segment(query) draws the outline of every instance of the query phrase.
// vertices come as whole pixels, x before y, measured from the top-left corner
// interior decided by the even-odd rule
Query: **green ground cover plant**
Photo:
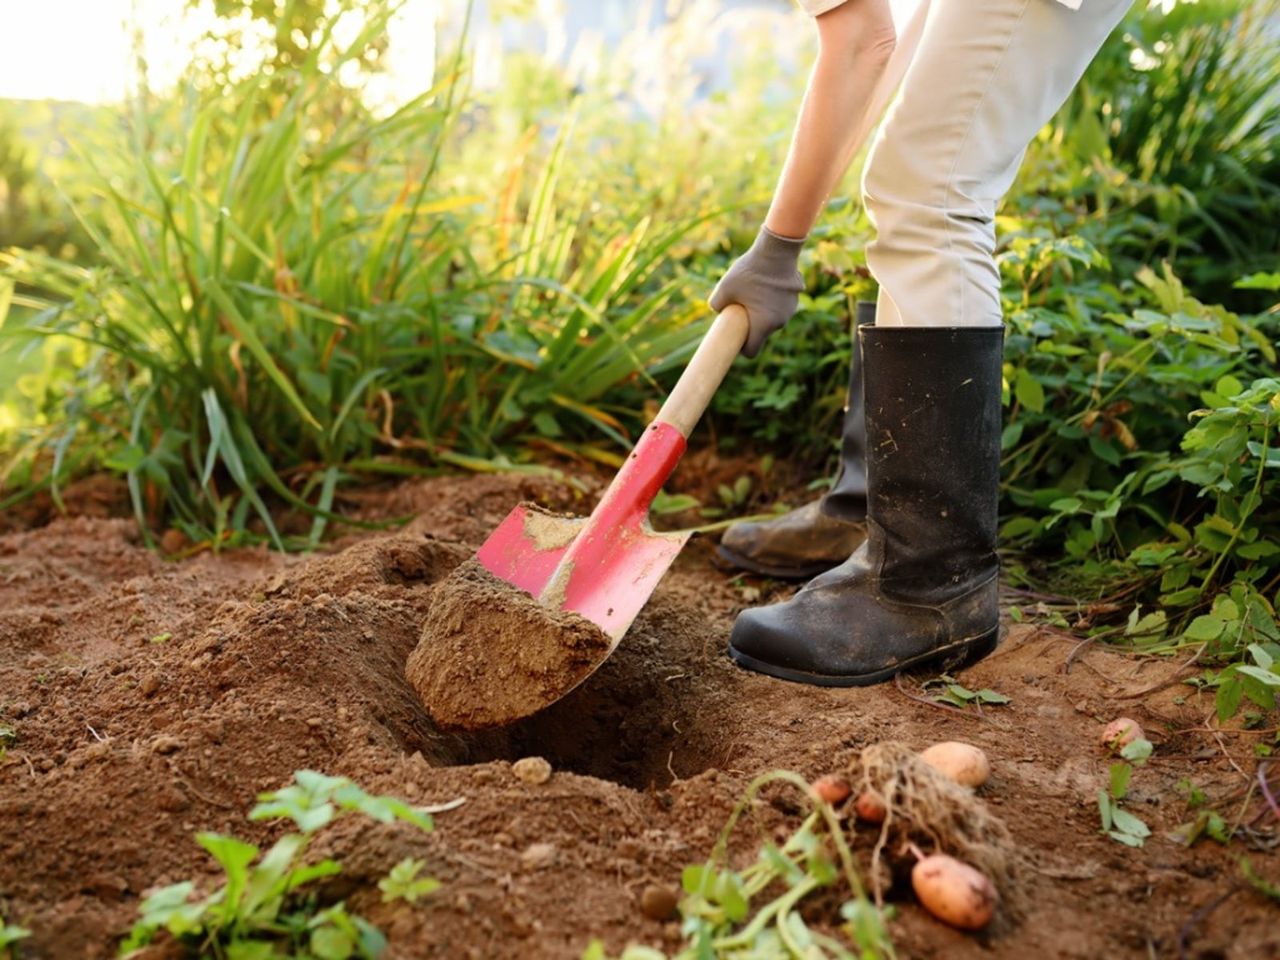
[[[346,778],[328,776],[312,771],[297,771],[292,784],[261,796],[249,815],[250,820],[291,820],[297,832],[285,833],[265,852],[256,845],[231,836],[208,832],[197,834],[196,840],[223,868],[224,882],[202,897],[191,880],[169,885],[150,894],[140,906],[140,918],[120,947],[120,954],[127,957],[152,943],[159,933],[166,932],[182,945],[185,956],[231,960],[246,960],[287,956],[307,960],[373,960],[386,949],[386,939],[373,924],[346,909],[342,902],[321,904],[315,889],[316,882],[341,872],[341,864],[331,859],[307,862],[306,851],[314,835],[341,815],[360,814],[381,822],[402,821],[428,832],[434,825],[427,813],[393,797],[369,795]],[[423,864],[407,860],[395,866],[379,885],[386,899],[403,899],[411,903],[439,887],[433,879],[417,877]]]
[[[681,930],[686,942],[672,960],[714,960],[737,957],[767,960],[802,957],[812,960],[891,960],[896,954],[885,923],[890,911],[878,908],[865,894],[858,870],[837,815],[800,775],[782,770],[766,772],[754,778],[731,813],[707,862],[686,867],[682,875]],[[736,870],[728,862],[729,841],[766,787],[798,788],[813,810],[784,840],[761,839],[754,862]],[[813,928],[801,917],[800,906],[810,894],[833,889],[845,898],[839,909],[839,937]],[[633,945],[627,948],[618,960],[667,960],[661,950]],[[607,960],[603,945],[596,940],[582,955],[582,960]]]

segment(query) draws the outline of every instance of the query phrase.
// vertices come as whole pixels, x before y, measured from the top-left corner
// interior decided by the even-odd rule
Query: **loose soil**
[[[435,586],[419,644],[407,660],[406,675],[433,721],[443,729],[472,731],[505,725],[530,716],[572,690],[604,660],[613,643],[599,627],[576,613],[556,610],[493,575],[472,558]]]
[[[244,817],[259,791],[281,787],[301,767],[350,776],[366,788],[422,803],[465,802],[437,816],[433,834],[350,818],[321,834],[314,852],[339,858],[345,869],[324,888],[388,932],[392,957],[575,958],[594,937],[615,953],[631,942],[674,949],[679,926],[658,909],[685,865],[705,860],[725,819],[753,774],[781,766],[811,776],[845,769],[860,748],[890,739],[920,748],[942,739],[965,739],[988,751],[994,775],[980,793],[1026,859],[1018,875],[1027,906],[1022,921],[981,937],[949,931],[904,898],[891,929],[903,957],[1264,957],[1280,955],[1280,915],[1238,881],[1238,860],[1247,852],[1257,872],[1280,878],[1280,859],[1260,800],[1246,799],[1256,733],[1210,730],[1211,698],[1181,683],[1181,664],[1132,659],[1051,628],[1009,623],[1000,649],[959,677],[970,688],[991,687],[1013,699],[1008,707],[955,711],[927,702],[917,677],[869,689],[809,689],[738,670],[724,654],[735,611],[784,594],[774,583],[733,578],[713,568],[705,541],[688,547],[614,654],[569,696],[534,716],[498,730],[456,735],[433,723],[405,676],[406,662],[439,598],[435,588],[521,499],[583,515],[595,484],[488,476],[423,480],[346,503],[366,517],[417,516],[397,532],[355,536],[310,559],[255,550],[171,560],[144,549],[130,520],[115,518],[111,492],[93,498],[107,516],[36,517],[0,537],[0,721],[16,733],[0,768],[0,915],[33,930],[24,958],[111,957],[148,888],[190,878],[207,888],[217,874],[191,835],[213,829],[264,843],[281,830]],[[1139,719],[1157,748],[1151,762],[1134,774],[1128,803],[1155,831],[1143,849],[1130,849],[1100,834],[1095,796],[1109,776],[1097,739],[1104,723],[1122,713]],[[1200,787],[1229,820],[1255,824],[1251,840],[1184,848],[1166,835],[1191,815],[1176,784],[1185,779]],[[416,905],[382,903],[375,882],[404,856],[420,857],[445,886]],[[802,807],[781,793],[764,803],[754,821],[767,833],[796,826]],[[546,782],[525,782],[511,764],[527,756],[543,756],[555,770]],[[749,857],[760,835],[748,823],[733,855]]]

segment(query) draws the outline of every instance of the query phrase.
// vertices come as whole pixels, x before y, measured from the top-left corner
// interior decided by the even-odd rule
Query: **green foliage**
[[[792,773],[777,771],[755,777],[730,817],[707,863],[687,867],[682,874],[682,930],[688,943],[676,958],[750,957],[763,958],[798,956],[839,960],[871,960],[895,955],[881,915],[866,897],[840,825],[828,805],[814,797],[803,779]],[[763,842],[754,862],[741,870],[732,869],[726,859],[728,843],[740,817],[754,803],[760,788],[773,783],[789,784],[805,792],[816,809],[783,843]],[[798,912],[802,901],[817,890],[839,886],[848,898],[841,907],[842,931],[848,943],[809,927]]]
[[[428,895],[440,887],[440,881],[430,877],[418,877],[424,866],[423,862],[412,858],[404,858],[391,869],[386,877],[379,881],[378,887],[383,892],[383,902],[392,902],[401,900],[413,904],[420,898]]]
[[[1071,194],[1114,221],[1105,243],[1110,254],[1143,263],[1167,259],[1200,289],[1217,297],[1231,296],[1231,282],[1248,270],[1273,269],[1280,239],[1280,46],[1258,39],[1269,36],[1280,8],[1275,0],[1201,0],[1197,3],[1137,4],[1120,29],[1114,32],[1052,127],[1052,153]]]
[[[196,840],[221,866],[225,880],[211,894],[193,899],[195,884],[189,880],[159,889],[142,901],[139,920],[119,948],[123,956],[149,945],[162,930],[184,945],[188,956],[224,958],[296,957],[302,960],[344,960],[351,957],[377,958],[387,946],[382,932],[360,916],[350,913],[341,902],[322,907],[314,883],[341,872],[341,865],[330,858],[309,864],[304,857],[313,835],[343,813],[359,813],[381,822],[402,821],[428,832],[433,826],[430,816],[394,797],[369,795],[347,779],[309,771],[297,771],[292,784],[280,790],[262,794],[249,816],[253,820],[290,820],[299,831],[284,834],[267,851],[231,836],[208,832],[197,834]],[[411,902],[439,886],[434,880],[416,877],[423,865],[407,859],[396,866],[379,887]]]
[[[946,673],[925,682],[922,687],[927,690],[933,687],[932,696],[939,702],[960,708],[972,705],[980,708],[985,705],[999,706],[1008,704],[1012,701],[1009,697],[989,688],[982,688],[975,691],[960,684]]]
[[[1152,832],[1145,822],[1121,805],[1127,795],[1134,768],[1145,764],[1153,749],[1149,741],[1139,738],[1123,746],[1119,751],[1120,760],[1113,762],[1110,768],[1109,787],[1098,791],[1098,802],[1103,832],[1119,842],[1132,847],[1141,847]]]
[[[23,127],[43,119],[43,112],[33,108],[21,109],[16,105],[0,101],[0,249],[11,246],[35,249],[73,261],[83,257],[89,244],[88,238],[74,217],[68,205],[57,193],[46,171],[53,164],[51,155],[60,145],[51,140],[40,145],[24,134]]]
[[[731,814],[707,863],[686,866],[680,878],[684,895],[680,907],[685,944],[671,960],[716,960],[722,958],[781,960],[802,956],[811,960],[882,960],[896,956],[885,925],[886,915],[866,897],[841,826],[830,806],[816,796],[802,778],[788,771],[775,771],[756,776]],[[774,783],[799,788],[814,807],[813,812],[782,843],[763,842],[753,862],[739,871],[727,864],[727,845],[741,817],[754,805],[761,789]],[[845,939],[811,928],[800,914],[800,905],[813,893],[826,890],[848,897],[841,906],[839,930]],[[631,945],[616,960],[666,960],[667,955],[658,949]],[[581,960],[610,960],[601,941],[593,941],[581,955]]]
[[[7,960],[16,960],[18,947],[14,946],[21,940],[31,937],[31,931],[20,926],[9,924],[0,916],[0,958]]]

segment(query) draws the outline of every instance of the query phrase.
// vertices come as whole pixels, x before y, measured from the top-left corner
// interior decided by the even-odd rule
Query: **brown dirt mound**
[[[468,560],[434,589],[419,644],[407,660],[406,675],[433,720],[443,729],[476,730],[505,725],[538,712],[574,688],[606,658],[613,643],[595,624],[574,613],[550,609],[528,594],[494,576],[475,560]]]
[[[1256,823],[1256,849],[1202,843],[1190,851],[1165,837],[1191,814],[1175,785],[1188,778],[1233,817],[1244,801],[1246,784],[1232,764],[1253,775],[1255,732],[1209,732],[1212,696],[1178,684],[1178,665],[1126,659],[1098,644],[1079,649],[1065,634],[1015,624],[999,650],[959,678],[970,688],[991,687],[1013,699],[1007,708],[957,712],[920,702],[919,682],[841,690],[800,687],[738,670],[724,656],[728,630],[739,607],[772,598],[770,583],[737,581],[711,569],[705,543],[687,548],[615,653],[577,689],[544,711],[503,729],[463,735],[442,733],[425,711],[403,673],[439,583],[521,499],[582,515],[591,508],[581,489],[548,477],[461,477],[417,481],[360,504],[366,517],[419,515],[402,533],[353,537],[327,555],[291,559],[256,550],[167,562],[142,548],[128,520],[74,519],[0,536],[0,722],[14,731],[0,767],[0,916],[33,930],[22,960],[111,957],[148,888],[191,878],[207,891],[217,872],[191,835],[209,829],[267,843],[279,829],[245,819],[258,791],[282,787],[300,767],[350,776],[369,789],[424,803],[466,800],[438,818],[434,834],[352,819],[321,835],[314,852],[344,862],[325,895],[344,898],[389,933],[392,957],[576,958],[596,936],[616,955],[628,942],[675,948],[679,925],[648,919],[639,907],[646,887],[678,888],[681,868],[706,859],[730,810],[754,773],[783,766],[808,777],[843,769],[862,746],[893,738],[916,748],[959,737],[985,749],[994,772],[981,794],[1029,860],[1020,881],[1029,903],[1025,920],[1010,931],[978,938],[942,928],[905,897],[891,929],[902,957],[1149,957],[1261,957],[1280,952],[1274,908],[1237,884],[1242,853],[1263,876],[1280,877],[1280,856],[1267,848],[1266,821]],[[1134,774],[1126,804],[1155,831],[1143,849],[1126,848],[1101,834],[1095,797],[1110,763],[1096,745],[1102,724],[1120,713],[1137,716],[1157,746],[1152,760]],[[375,882],[403,856],[420,857],[445,886],[417,905],[383,904]],[[754,817],[764,835],[797,823],[793,807],[767,800]],[[545,757],[556,770],[546,784],[525,784],[510,763],[530,754]],[[744,829],[729,854],[740,865],[753,858],[759,837]],[[1226,908],[1199,913],[1235,887]]]

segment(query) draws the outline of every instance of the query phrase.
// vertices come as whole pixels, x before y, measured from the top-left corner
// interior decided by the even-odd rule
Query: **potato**
[[[858,818],[867,822],[876,824],[883,823],[887,815],[886,807],[878,795],[870,791],[865,791],[856,798],[854,805],[854,811]]]
[[[954,741],[948,741],[933,745],[920,754],[921,759],[956,782],[969,787],[977,787],[986,782],[990,775],[990,764],[984,752],[973,745]]]
[[[1119,717],[1107,725],[1101,736],[1101,744],[1107,749],[1117,752],[1125,746],[1134,741],[1144,737],[1144,733],[1140,725],[1133,719],[1126,717]]]
[[[919,860],[912,870],[912,886],[921,904],[933,915],[947,924],[963,930],[980,930],[992,920],[998,899],[995,887],[987,877],[972,867],[946,854],[933,854]]]
[[[812,789],[822,800],[831,805],[843,802],[851,793],[851,787],[846,779],[836,774],[829,774],[818,778],[812,785]]]

